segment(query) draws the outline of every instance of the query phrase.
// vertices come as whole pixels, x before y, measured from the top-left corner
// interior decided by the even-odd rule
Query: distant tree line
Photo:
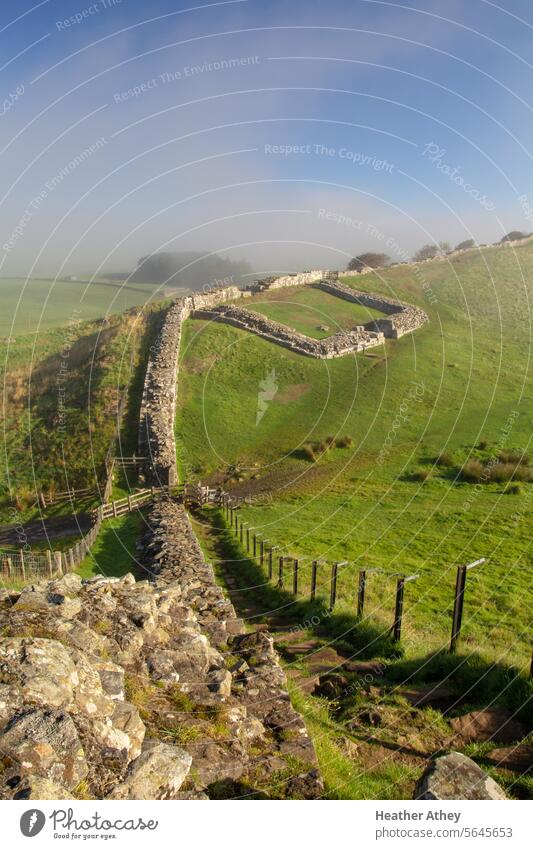
[[[384,267],[392,263],[391,256],[384,253],[372,252],[367,252],[352,258],[348,263],[347,270],[354,271],[360,271],[366,268],[373,268]],[[445,255],[452,252],[451,244],[447,241],[440,241],[439,243],[433,244],[426,244],[413,254],[412,260],[417,262]],[[528,234],[514,229],[504,236],[499,243],[521,240],[533,234]],[[456,245],[453,251],[470,249],[476,246],[474,238],[462,241]]]

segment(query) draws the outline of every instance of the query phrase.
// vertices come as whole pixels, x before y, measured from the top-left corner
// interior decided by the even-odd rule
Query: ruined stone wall
[[[250,287],[252,291],[259,291],[305,285],[312,283],[324,278],[324,276],[332,273],[321,270],[308,271],[280,276],[274,276],[255,281]]]
[[[253,333],[300,354],[322,359],[330,359],[351,353],[363,351],[370,347],[383,344],[384,335],[381,331],[369,330],[363,327],[352,331],[340,331],[324,339],[318,340],[301,334],[284,325],[248,309],[242,309],[236,306],[216,306],[209,310],[195,311],[194,316],[222,322]]]

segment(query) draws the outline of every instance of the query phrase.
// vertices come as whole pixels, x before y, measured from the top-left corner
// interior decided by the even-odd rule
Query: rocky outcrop
[[[473,760],[458,752],[451,752],[432,761],[423,774],[418,784],[414,795],[414,799],[425,800],[503,800],[507,798],[504,792],[497,783],[480,768]]]
[[[314,751],[301,717],[293,710],[271,638],[265,633],[247,633],[216,581],[211,567],[205,562],[183,507],[168,501],[155,504],[141,554],[151,580],[136,581],[131,574],[119,579],[99,577],[84,582],[74,574],[0,595],[0,693],[0,799],[72,798],[155,799],[210,798],[231,794],[276,797],[319,796],[322,791]]]

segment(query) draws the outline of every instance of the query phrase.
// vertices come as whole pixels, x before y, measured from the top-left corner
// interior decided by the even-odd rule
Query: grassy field
[[[383,316],[381,312],[356,303],[350,303],[318,289],[306,287],[296,287],[285,289],[279,289],[253,296],[245,301],[236,302],[275,321],[282,323],[305,335],[318,339],[323,339],[341,330],[348,330],[357,325],[361,325]],[[327,330],[319,329],[327,326]]]
[[[69,281],[45,279],[0,278],[0,335],[5,337],[39,333],[77,321],[85,321],[124,311],[134,306],[160,300],[164,297],[163,289],[156,284],[124,283],[102,279],[91,281],[80,279]]]
[[[533,428],[530,362],[531,330],[528,304],[532,293],[533,247],[528,244],[512,252],[488,251],[422,267],[419,275],[403,266],[345,282],[363,290],[383,293],[422,306],[430,315],[430,324],[379,351],[325,362],[304,358],[237,329],[196,321],[187,322],[183,342],[176,427],[180,463],[192,476],[222,481],[237,491],[269,495],[242,511],[245,519],[273,544],[302,559],[301,572],[305,590],[311,557],[350,561],[339,573],[339,609],[354,613],[356,573],[362,567],[381,569],[368,583],[367,613],[380,629],[391,627],[396,573],[420,574],[406,589],[403,645],[408,657],[446,645],[449,636],[456,565],[484,557],[488,561],[468,576],[463,645],[485,657],[527,667],[531,653],[531,579],[532,485],[483,484],[478,486],[460,481],[459,467],[473,455],[489,460],[505,449],[527,450]],[[352,447],[331,449],[312,462],[303,451],[306,444],[346,435],[353,437]],[[266,379],[271,387],[266,412],[258,417],[258,400]],[[445,467],[435,461],[444,451],[451,455]]]

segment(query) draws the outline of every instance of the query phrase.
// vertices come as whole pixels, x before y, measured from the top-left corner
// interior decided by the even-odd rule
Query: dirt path
[[[27,543],[31,544],[73,535],[86,533],[92,524],[88,513],[80,513],[73,516],[61,516],[45,518],[22,525],[0,525],[0,546],[11,546],[20,547]]]

